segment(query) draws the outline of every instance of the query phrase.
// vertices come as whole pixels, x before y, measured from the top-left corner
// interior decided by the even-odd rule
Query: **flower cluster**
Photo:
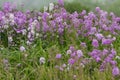
[[[66,11],[63,0],[58,0],[58,5],[54,5],[53,3],[50,3],[50,6],[45,8],[44,12],[34,11],[29,11],[24,12],[16,9],[16,6],[11,4],[10,2],[5,3],[2,8],[0,12],[0,33],[1,33],[7,36],[9,46],[16,45],[18,40],[20,44],[22,40],[24,42],[28,45],[32,44],[36,39],[44,40],[48,39],[52,41],[53,40],[57,37],[62,44],[64,45],[64,41],[65,41],[69,38],[71,39],[72,36],[67,37],[67,35],[71,34],[75,36],[74,39],[80,41],[81,43],[80,42],[81,49],[79,50],[75,50],[75,49],[72,45],[65,55],[69,55],[71,57],[68,59],[68,63],[70,66],[76,63],[77,63],[82,57],[84,61],[83,55],[85,58],[90,57],[98,63],[100,62],[100,70],[104,70],[106,66],[108,63],[112,66],[113,70],[113,74],[115,75],[120,72],[117,66],[117,62],[114,59],[116,55],[116,51],[115,51],[113,43],[116,39],[117,35],[119,35],[120,27],[120,18],[115,16],[111,11],[110,15],[108,12],[102,10],[98,7],[96,7],[96,11],[94,12],[89,12],[88,15],[84,9],[81,13],[76,12],[72,13],[72,14]],[[63,56],[61,54],[57,54],[55,58],[59,59]],[[19,50],[22,52],[26,50],[22,45]],[[41,58],[40,60],[40,64],[45,63],[45,59]],[[86,54],[83,53],[84,49],[82,51],[82,47],[86,48]],[[1,35],[3,37],[0,37],[1,38],[7,38]],[[115,74],[116,70],[118,72]],[[83,60],[80,64],[83,62],[84,64]],[[63,38],[66,37],[68,38]]]
[[[120,74],[119,70],[120,71],[117,65],[117,62],[114,60],[116,56],[116,51],[113,49],[102,49],[104,50],[93,49],[93,50],[92,52],[88,52],[88,55],[90,56],[86,56],[85,53],[84,54],[82,50],[77,50],[73,47],[75,46],[69,46],[71,47],[67,50],[66,55],[67,55],[67,59],[68,61],[63,63],[62,65],[60,63],[59,67],[57,64],[57,68],[63,71],[66,70],[68,70],[72,68],[74,69],[78,69],[82,67],[85,68],[85,66],[86,66],[92,63],[92,64],[96,63],[98,66],[94,68],[98,68],[101,72],[102,71],[106,70],[110,65],[112,69],[112,73],[115,77],[116,76],[120,75]],[[56,56],[57,60],[58,58],[62,60],[61,57],[62,54],[57,54]],[[66,65],[65,68],[63,65]],[[66,58],[65,56],[64,58]]]

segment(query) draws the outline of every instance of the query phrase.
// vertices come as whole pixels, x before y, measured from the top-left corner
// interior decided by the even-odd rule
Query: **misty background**
[[[16,4],[18,6],[20,6],[24,4],[24,8],[22,8],[26,10],[29,9],[31,10],[32,9],[39,9],[43,7],[43,6],[47,6],[50,2],[57,2],[57,0],[0,0],[0,5],[1,7],[3,3],[6,2],[12,2]]]
[[[109,12],[114,12],[115,14],[120,16],[119,12],[120,14],[120,5],[119,7],[120,3],[120,0],[65,0],[63,1],[67,2],[71,2],[72,4],[72,1],[74,2],[78,2],[77,1],[84,6],[88,7],[92,11],[96,8],[94,7],[98,7],[99,5],[100,8]],[[24,10],[25,11],[29,9],[30,10],[34,10],[32,9],[39,10],[45,6],[49,6],[47,5],[51,2],[56,2],[59,0],[0,0],[0,8],[4,2],[12,2],[16,4],[18,8]],[[24,7],[21,7],[21,5],[23,5],[24,3]]]
[[[30,9],[37,9],[38,10],[44,6],[46,6],[51,2],[57,2],[57,0],[0,0],[0,5],[1,7],[3,3],[6,2],[12,2],[18,5],[19,6],[23,4],[24,4],[24,9],[23,7],[24,10],[28,9],[32,10]],[[66,1],[70,2],[74,1],[78,1],[82,2],[86,1],[96,3],[94,2],[99,2],[104,3],[105,0],[89,0],[91,1],[87,0],[63,0]]]

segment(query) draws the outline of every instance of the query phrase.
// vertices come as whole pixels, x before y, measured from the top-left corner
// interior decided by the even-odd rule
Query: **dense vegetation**
[[[76,12],[70,11],[65,9],[63,0],[58,0],[58,4],[54,5],[53,3],[50,3],[49,7],[45,7],[44,12],[34,11],[36,10],[23,12],[17,9],[15,5],[9,2],[5,2],[0,13],[0,70],[0,80],[119,80],[120,76],[120,69],[119,71],[120,64],[119,60],[120,60],[119,54],[120,50],[120,46],[119,42],[120,36],[119,37],[120,31],[120,17],[117,17],[113,12],[109,13],[103,10],[96,6],[95,12],[89,12],[80,9],[80,12],[74,11]]]

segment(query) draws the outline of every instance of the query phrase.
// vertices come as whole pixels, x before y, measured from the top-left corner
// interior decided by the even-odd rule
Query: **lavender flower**
[[[117,63],[116,61],[110,61],[110,62],[113,68],[114,67],[118,64]]]
[[[100,7],[96,7],[96,11],[99,12],[100,12]]]
[[[59,5],[64,6],[64,1],[62,0],[58,0]]]
[[[106,49],[104,49],[102,53],[104,55],[106,55],[110,52]]]
[[[21,53],[22,52],[26,51],[25,47],[23,46],[21,46],[20,49]]]
[[[119,68],[118,67],[114,67],[112,70],[112,74],[115,76],[119,75],[120,73]]]
[[[112,40],[111,39],[107,39],[103,38],[102,41],[103,46],[104,45],[108,45],[112,43]]]
[[[77,50],[77,54],[78,58],[79,58],[83,56],[83,52],[81,50]]]
[[[100,40],[105,37],[101,34],[99,33],[98,33],[96,34],[95,35],[99,41]]]
[[[69,56],[74,57],[76,56],[76,52],[74,52]]]
[[[96,57],[96,62],[102,61],[101,60],[101,58],[100,57]]]
[[[5,12],[9,12],[16,8],[17,7],[13,4],[9,2],[5,2],[3,5],[3,9]]]
[[[75,50],[74,46],[70,46],[69,50],[71,50],[73,52]]]
[[[1,21],[4,15],[4,14],[1,10],[0,12],[0,21]]]
[[[56,57],[56,59],[59,59],[63,56],[61,54],[57,54]]]
[[[85,45],[87,44],[83,42],[79,45],[81,45],[81,47],[88,47]]]
[[[93,47],[97,48],[99,45],[98,41],[95,39],[93,39],[92,43]]]
[[[68,60],[68,62],[71,66],[72,65],[75,63],[75,59],[71,58]]]

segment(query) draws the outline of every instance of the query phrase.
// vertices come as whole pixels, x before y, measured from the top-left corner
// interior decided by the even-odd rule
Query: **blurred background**
[[[81,12],[81,10],[86,9],[88,11],[94,11],[95,7],[100,6],[98,7],[102,7],[100,8],[109,12],[113,12],[118,16],[120,16],[120,0],[64,0],[65,2],[65,7],[68,11],[72,13],[73,12],[76,10],[76,11]],[[32,10],[34,9],[39,10],[45,6],[49,6],[47,5],[51,2],[55,2],[56,4],[57,0],[0,0],[0,5],[1,7],[4,2],[9,2],[7,1],[15,3],[20,6],[21,5],[25,4],[24,5],[24,6],[23,10],[27,10],[28,9]]]

